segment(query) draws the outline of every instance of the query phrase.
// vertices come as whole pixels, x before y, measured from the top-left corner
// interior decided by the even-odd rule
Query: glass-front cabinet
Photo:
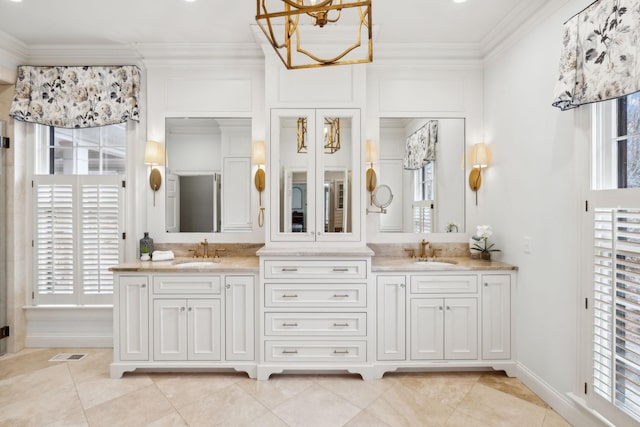
[[[361,161],[360,110],[353,109],[273,109],[271,115],[270,173],[271,179],[271,241],[276,242],[288,242],[292,241],[317,242],[360,241],[362,232],[360,223],[361,209]]]

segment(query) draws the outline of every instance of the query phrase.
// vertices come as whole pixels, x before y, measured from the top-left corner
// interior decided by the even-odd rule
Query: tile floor
[[[503,373],[420,373],[386,374],[382,380],[364,382],[357,376],[290,375],[274,376],[267,382],[251,380],[244,373],[195,373],[191,374],[145,373],[130,373],[117,380],[108,378],[111,349],[28,349],[17,354],[0,357],[0,426],[262,426],[418,426],[479,427],[491,426],[544,427],[569,426],[561,417],[516,379],[507,378]],[[48,362],[55,354],[85,351],[89,356],[78,362]]]

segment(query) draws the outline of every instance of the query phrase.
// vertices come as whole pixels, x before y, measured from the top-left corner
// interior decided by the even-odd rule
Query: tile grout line
[[[84,406],[78,390],[78,385],[75,378],[72,373],[69,364],[69,362],[64,362],[67,370],[72,381],[73,385],[78,401],[80,407],[82,411],[84,419],[88,426],[90,426],[90,423]]]

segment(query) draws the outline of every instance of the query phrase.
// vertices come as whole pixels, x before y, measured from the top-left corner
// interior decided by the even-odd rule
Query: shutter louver
[[[95,185],[83,185],[81,189],[81,220],[82,286],[84,294],[111,294],[113,290],[113,275],[109,268],[119,264],[119,244],[120,240],[119,223],[119,187],[115,185]]]
[[[427,233],[432,232],[433,222],[433,207],[432,201],[418,201],[414,202],[413,209],[413,216],[414,232],[419,233]]]
[[[640,417],[640,209],[599,209],[595,211],[594,296],[595,300],[594,313],[594,390],[605,399],[634,417]]]
[[[51,184],[49,185],[38,185],[36,197],[36,225],[35,248],[37,261],[36,266],[36,282],[38,295],[70,295],[74,293],[74,233],[73,210],[73,185],[65,185]]]

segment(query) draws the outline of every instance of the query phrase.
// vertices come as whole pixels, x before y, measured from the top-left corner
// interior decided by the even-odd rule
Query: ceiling
[[[24,0],[18,3],[7,0],[0,0],[0,31],[16,39],[23,49],[68,45],[127,45],[145,44],[160,45],[183,43],[254,43],[254,34],[250,27],[255,23],[256,3],[252,0],[198,0],[191,2],[180,0]],[[534,13],[551,0],[469,0],[465,3],[455,3],[451,0],[372,0],[372,19],[377,32],[373,43],[470,44],[486,47],[497,39],[506,37]]]

